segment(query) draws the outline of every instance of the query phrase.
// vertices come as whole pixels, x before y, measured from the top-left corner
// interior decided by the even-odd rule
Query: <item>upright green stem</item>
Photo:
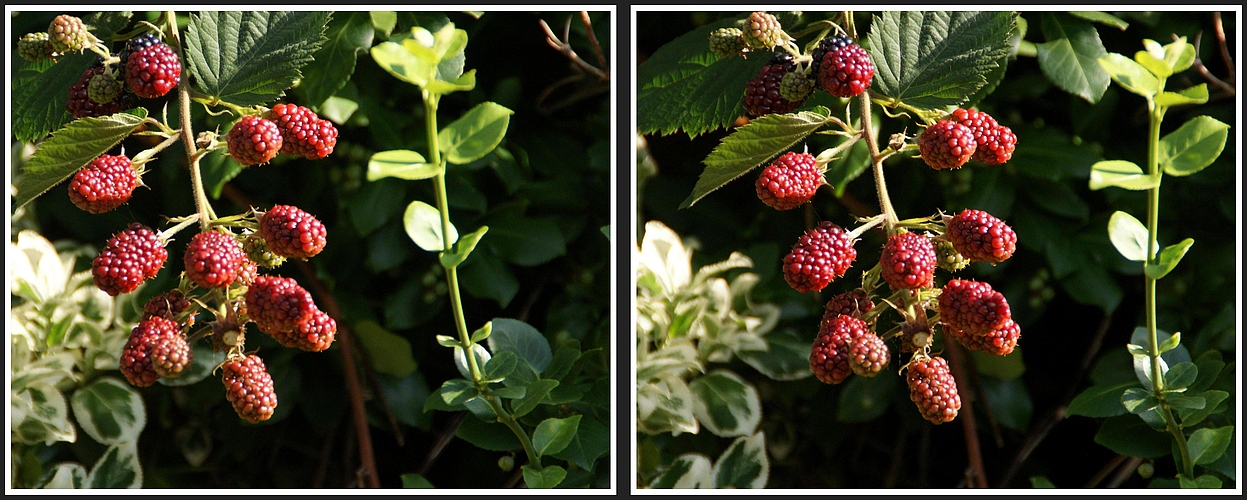
[[[885,226],[890,235],[898,221],[889,197],[883,172],[882,160],[877,142],[873,132],[870,96],[868,92],[862,92],[859,96],[860,108],[859,113],[861,117],[861,133],[866,141],[874,175],[881,211],[885,217]]]
[[[191,115],[189,78],[182,78],[177,87],[178,95],[181,127],[180,132],[187,155],[194,197],[202,231],[209,231],[211,221],[216,218],[205,193],[199,167],[199,160],[196,150],[193,130],[191,124]],[[170,37],[177,45],[176,49],[180,52],[182,48],[174,11],[166,11],[165,15]]]
[[[429,162],[441,167],[434,179],[436,200],[441,219],[443,247],[444,251],[450,251],[453,243],[450,238],[450,221],[445,179],[445,166],[441,161],[436,114],[440,95],[424,90],[423,95],[426,114],[426,135],[429,151]],[[540,459],[528,436],[513,416],[506,411],[496,397],[487,394],[482,396],[489,406],[498,415],[497,419],[511,430],[521,442],[531,466],[538,470],[542,468]],[[452,309],[461,344],[465,346],[471,346],[471,339],[466,325],[457,277],[457,266],[445,267]],[[479,386],[483,386],[481,370],[472,348],[464,348],[465,358],[473,381]]]
[[[1160,402],[1159,407],[1168,432],[1172,435],[1178,445],[1183,475],[1189,478],[1194,478],[1194,472],[1188,445],[1182,429],[1165,398],[1163,378],[1160,369],[1160,353],[1157,331],[1156,308],[1156,280],[1145,273],[1145,309],[1151,367],[1153,392]],[[1150,122],[1149,133],[1148,171],[1151,176],[1161,179],[1162,174],[1159,169],[1158,154],[1160,135],[1160,126],[1166,109],[1149,100]],[[1160,181],[1148,192],[1148,212],[1147,216],[1148,238],[1146,264],[1151,265],[1158,265],[1157,241],[1159,206]]]

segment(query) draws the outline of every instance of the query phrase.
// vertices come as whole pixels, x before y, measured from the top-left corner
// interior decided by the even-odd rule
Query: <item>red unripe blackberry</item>
[[[961,330],[970,335],[984,335],[992,331],[1003,328],[1011,318],[1011,311],[1003,294],[993,290],[989,283],[970,280],[953,279],[944,286],[938,301],[940,317],[940,322],[947,326]]]
[[[199,286],[205,288],[218,288],[227,286],[234,282],[247,258],[242,246],[233,236],[221,231],[209,230],[195,235],[187,247],[184,258],[186,276]]]
[[[755,50],[770,49],[779,44],[783,33],[781,25],[774,15],[764,12],[752,12],[745,20],[742,32],[741,39],[745,46]]]
[[[89,93],[90,82],[94,76],[104,73],[106,69],[101,66],[97,66],[86,70],[77,82],[69,88],[69,98],[66,104],[66,109],[74,118],[95,117],[109,115],[134,107],[134,99],[131,94],[124,92],[120,93],[113,101],[106,103],[98,103],[91,99]]]
[[[891,236],[884,246],[880,259],[882,278],[895,290],[921,288],[933,287],[933,277],[937,262],[934,246],[928,238],[911,232],[902,232]]]
[[[269,419],[272,415],[277,404],[277,398],[273,388],[273,382],[262,359],[252,354],[247,356],[228,360],[222,367],[222,381],[226,390],[226,397],[240,417],[252,423],[256,423]]]
[[[851,97],[859,95],[871,85],[875,70],[875,66],[866,50],[855,43],[850,43],[841,47],[835,48],[826,52],[819,63],[818,79],[820,88],[832,95],[838,97]]]
[[[1010,319],[1005,324],[1002,328],[991,331],[984,335],[972,335],[945,324],[945,332],[957,339],[960,343],[969,349],[999,356],[1009,355],[1017,345],[1020,335],[1020,326]]]
[[[814,156],[806,153],[787,152],[775,160],[764,169],[755,183],[756,192],[760,200],[776,210],[789,210],[797,207],[809,200],[817,191],[823,180]]]
[[[178,334],[160,338],[152,346],[150,353],[152,368],[159,376],[167,378],[177,378],[193,360],[191,348],[184,335]]]
[[[853,343],[861,337],[868,335],[870,327],[862,320],[848,316],[841,315],[822,325],[811,349],[810,366],[819,381],[828,384],[839,384],[853,373],[849,358]]]
[[[995,165],[1004,163],[1010,159],[1015,147],[1017,138],[1008,127],[999,125],[997,121],[987,113],[975,110],[957,109],[950,114],[948,119],[955,121],[970,129],[974,136],[977,147],[972,158],[989,165]]]
[[[781,114],[790,112],[799,107],[802,103],[787,100],[781,95],[780,90],[783,77],[789,70],[783,64],[771,63],[762,67],[756,77],[747,83],[743,103],[746,111],[750,116],[759,117],[770,114]]]
[[[164,96],[179,83],[182,67],[178,57],[171,47],[163,43],[158,43],[129,54],[125,67],[125,79],[127,86],[134,94],[144,98],[156,98]]]
[[[949,369],[947,362],[941,357],[933,357],[913,361],[908,365],[906,377],[911,399],[916,405],[924,418],[936,424],[952,421],[956,417],[961,405],[956,382]]]
[[[177,322],[180,315],[191,307],[191,303],[179,289],[174,289],[153,297],[143,306],[143,310],[142,319],[147,319],[153,317],[160,317]]]
[[[838,34],[836,35],[823,38],[816,47],[811,51],[810,74],[813,79],[817,80],[821,74],[820,67],[823,60],[828,52],[851,45],[856,43],[845,34]]]
[[[273,276],[258,276],[244,295],[246,310],[250,319],[268,333],[289,331],[310,318],[316,308],[311,295],[293,279]]]
[[[92,269],[94,283],[101,290],[112,296],[133,291],[144,281],[155,276],[163,266],[168,256],[167,250],[154,232],[148,227],[136,222],[109,239],[105,247],[93,260]]]
[[[105,154],[97,158],[77,172],[69,184],[68,191],[71,201],[82,210],[95,214],[111,211],[129,200],[137,184],[138,177],[131,165],[130,159],[123,155],[114,156]]]
[[[875,304],[866,297],[864,290],[859,288],[851,291],[842,293],[834,296],[826,303],[823,316],[819,326],[824,325],[840,315],[851,316],[860,319],[867,312],[873,309]]]
[[[321,159],[331,154],[336,144],[338,133],[332,122],[321,118],[309,108],[292,104],[283,103],[276,105],[264,116],[278,125],[282,138],[281,153],[299,156],[309,159]]]
[[[296,207],[288,205],[276,205],[258,218],[258,233],[271,253],[282,257],[304,259],[317,255],[325,247],[327,231],[323,224],[312,215]]]
[[[144,387],[153,385],[160,377],[153,365],[153,350],[159,342],[165,339],[182,336],[180,326],[170,320],[160,317],[153,317],[144,320],[134,327],[123,349],[119,360],[120,370],[129,383],[135,386]]]
[[[918,142],[921,156],[928,165],[937,170],[954,169],[961,167],[971,158],[975,151],[977,144],[970,129],[952,120],[940,120],[926,129],[919,137]]]
[[[336,332],[336,321],[323,311],[316,309],[308,320],[298,325],[292,330],[284,332],[271,332],[261,329],[264,333],[268,334],[284,346],[311,352],[319,352],[328,349],[333,342]]]
[[[259,267],[257,263],[248,258],[243,263],[238,272],[237,278],[234,283],[243,285],[244,286],[250,286],[259,275]]]
[[[852,264],[857,254],[849,235],[840,226],[828,221],[822,221],[819,226],[804,233],[783,260],[783,271],[786,282],[796,290],[802,293],[821,290],[836,278],[842,276]]]
[[[1015,251],[1017,238],[1016,233],[1004,222],[984,211],[967,209],[945,221],[947,229],[946,235],[958,252],[971,260],[998,263],[1008,259]]]
[[[130,55],[157,44],[162,43],[159,37],[156,33],[148,32],[131,38],[127,41],[123,49],[118,53],[119,67],[124,81],[124,74],[128,61]]]
[[[889,364],[890,353],[886,343],[876,334],[868,332],[854,340],[850,349],[848,359],[851,370],[858,375],[868,377],[873,377],[883,370]]]
[[[227,142],[229,153],[236,161],[244,166],[250,166],[265,163],[273,159],[282,148],[283,140],[279,127],[272,121],[255,116],[243,116],[227,134]]]

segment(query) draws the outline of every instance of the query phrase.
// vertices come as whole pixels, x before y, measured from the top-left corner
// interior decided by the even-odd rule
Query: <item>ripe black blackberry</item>
[[[746,86],[746,92],[743,102],[747,113],[755,118],[769,114],[791,112],[801,105],[802,101],[791,101],[783,97],[780,92],[784,75],[796,68],[792,55],[782,50],[774,52],[767,64],[760,70],[756,77],[748,82]]]
[[[855,43],[847,36],[843,34],[837,34],[837,35],[826,37],[821,40],[815,49],[811,50],[811,56],[812,60],[810,68],[810,74],[817,80],[820,70],[821,63],[826,53]]]
[[[84,72],[78,81],[69,88],[69,98],[66,104],[66,109],[74,118],[95,117],[109,115],[135,107],[135,100],[133,95],[127,92],[120,92],[114,100],[106,103],[97,103],[90,98],[89,89],[90,82],[94,76],[101,74],[107,70],[102,66],[94,66]]]

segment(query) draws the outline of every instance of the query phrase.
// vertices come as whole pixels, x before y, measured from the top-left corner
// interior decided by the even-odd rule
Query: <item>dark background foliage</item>
[[[1113,484],[1145,488],[1149,482],[1131,471],[1137,464],[1095,442],[1103,419],[1061,417],[1071,398],[1093,382],[1134,377],[1125,348],[1135,327],[1144,324],[1142,264],[1125,262],[1107,239],[1106,224],[1115,209],[1145,217],[1146,194],[1112,188],[1092,192],[1087,186],[1089,166],[1100,159],[1123,159],[1146,165],[1147,118],[1145,101],[1112,85],[1096,105],[1056,88],[1042,73],[1034,56],[1010,59],[1004,82],[979,105],[1020,137],[1014,160],[999,168],[971,165],[953,172],[936,172],[917,159],[890,161],[884,168],[892,201],[901,219],[974,208],[987,210],[1008,222],[1018,233],[1019,249],[1011,260],[994,267],[978,263],[960,274],[990,282],[1005,294],[1022,329],[1019,352],[1006,358],[974,357],[972,387],[962,387],[962,400],[971,400],[989,485],[1018,488],[1030,487],[1029,477],[1044,476],[1060,488]],[[921,419],[893,365],[866,393],[877,409],[864,411],[862,390],[820,384],[812,377],[794,382],[774,382],[746,368],[761,395],[771,466],[768,487],[791,488],[965,487],[968,469],[965,407],[956,421],[936,427]],[[884,240],[878,231],[867,232],[857,245],[858,259],[848,274],[815,297],[798,294],[783,282],[779,263],[798,235],[822,219],[856,227],[852,216],[870,216],[880,211],[869,170],[838,198],[826,188],[802,209],[777,213],[756,200],[753,171],[712,193],[687,210],[677,208],[692,190],[708,154],[728,132],[722,130],[691,139],[683,134],[644,136],[657,166],[657,175],[642,180],[637,221],[660,220],[681,235],[701,242],[693,267],[725,259],[734,249],[748,253],[762,277],[753,300],[777,302],[784,311],[779,329],[790,328],[812,339],[826,298],[856,286],[857,277],[877,260]],[[1159,240],[1163,246],[1191,236],[1196,242],[1178,268],[1159,285],[1160,328],[1180,332],[1193,357],[1219,348],[1227,361],[1237,358],[1234,301],[1241,261],[1234,237],[1238,228],[1237,133],[1234,129],[1218,162],[1196,176],[1166,178],[1162,190]],[[1176,33],[1192,42],[1202,32],[1198,55],[1212,74],[1224,78],[1228,72],[1214,39],[1212,12],[1112,12],[1131,24],[1125,31],[1096,24],[1106,50],[1132,56],[1146,37],[1164,44]],[[667,42],[703,24],[746,13],[641,12],[636,18],[637,50],[641,62]],[[1169,133],[1194,115],[1206,114],[1236,127],[1235,97],[1211,86],[1209,103],[1170,110],[1161,133]],[[696,442],[638,435],[661,449],[664,463],[689,450],[714,455],[730,441],[703,433]],[[1205,81],[1192,69],[1169,79],[1169,89],[1182,89]],[[909,120],[886,119],[880,136],[919,129]],[[1028,41],[1043,42],[1039,12],[1020,13],[1029,23]],[[1226,11],[1223,20],[1232,57],[1234,53],[1237,17]],[[1171,457],[1155,461],[1156,478],[1175,475]],[[864,11],[856,16],[858,33],[864,40],[871,19]],[[811,135],[811,154],[831,146]],[[800,21],[827,18],[823,13],[806,12]],[[755,75],[739,75],[742,95],[745,81]],[[642,482],[656,471],[641,470]]]
[[[460,273],[467,324],[471,330],[498,316],[521,319],[543,332],[554,346],[577,340],[586,353],[586,374],[597,380],[577,412],[593,412],[609,423],[609,323],[610,245],[601,228],[610,225],[610,89],[592,77],[555,84],[578,73],[567,58],[547,45],[538,20],[545,20],[559,34],[570,12],[487,12],[477,20],[465,13],[401,13],[393,34],[420,25],[434,31],[448,21],[467,31],[466,68],[477,70],[475,90],[448,95],[440,101],[439,126],[445,126],[476,104],[489,99],[515,111],[502,146],[510,155],[495,153],[469,165],[450,167],[447,179],[452,220],[463,234],[487,223],[492,229]],[[370,321],[408,341],[418,369],[404,378],[373,370],[369,351],[354,343],[370,435],[382,487],[401,487],[400,474],[420,471],[438,487],[483,488],[516,485],[523,454],[512,472],[498,470],[497,459],[511,452],[486,451],[453,436],[462,414],[422,410],[425,396],[447,379],[458,377],[449,349],[436,344],[434,337],[455,329],[444,289],[445,278],[433,255],[416,247],[402,229],[402,212],[413,199],[435,204],[431,181],[365,180],[368,158],[375,152],[401,148],[425,152],[425,123],[418,89],[387,74],[360,51],[352,78],[337,95],[359,103],[359,110],[342,126],[333,155],[315,162],[289,157],[245,170],[223,187],[213,206],[219,215],[290,203],[316,215],[328,228],[328,245],[305,265],[291,262],[273,272],[296,279],[310,290],[321,283],[343,311],[338,323],[352,329]],[[259,348],[273,374],[279,398],[277,415],[261,425],[247,425],[233,413],[215,376],[182,389],[158,385],[142,390],[150,416],[139,442],[145,487],[341,488],[359,482],[360,458],[339,345],[323,353],[294,352],[252,329],[248,349]],[[98,245],[133,220],[155,227],[166,217],[195,213],[183,151],[179,144],[161,154],[128,204],[109,214],[89,215],[70,204],[63,183],[28,205],[44,237]],[[169,245],[170,257],[165,270],[142,291],[137,303],[176,285],[187,234]],[[45,465],[67,459],[89,464],[103,451],[82,438],[74,445],[58,444],[41,453]],[[593,471],[571,471],[565,486],[606,487],[608,459],[599,458]],[[13,17],[13,33],[43,30],[58,12],[29,12]],[[570,30],[573,47],[591,64],[598,64],[577,15]],[[611,55],[609,12],[590,13],[597,39]],[[195,131],[230,123],[231,118],[210,118],[194,104]],[[182,453],[191,448],[209,453],[202,466],[191,466]],[[130,156],[153,145],[133,136],[122,144]],[[312,106],[296,86],[280,101]],[[536,224],[548,231],[525,236],[524,228]],[[205,178],[221,166],[205,160]],[[508,227],[519,235],[505,240],[499,235]],[[350,13],[335,13],[331,28]],[[135,20],[156,17],[136,12]]]

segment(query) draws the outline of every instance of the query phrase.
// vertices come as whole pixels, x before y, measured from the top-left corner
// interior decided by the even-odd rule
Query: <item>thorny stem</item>
[[[1175,418],[1165,396],[1162,372],[1160,368],[1160,353],[1157,335],[1156,300],[1156,279],[1145,273],[1145,307],[1153,392],[1159,403],[1160,412],[1166,424],[1166,430],[1173,436],[1179,450],[1183,475],[1194,479],[1194,472],[1189,450],[1182,428]],[[1149,175],[1160,179],[1162,174],[1159,168],[1158,160],[1160,140],[1160,125],[1166,110],[1164,106],[1158,106],[1150,99],[1148,100],[1150,115],[1148,165]],[[1155,265],[1159,263],[1158,255],[1156,251],[1158,226],[1160,181],[1148,192],[1148,226],[1147,265]]]
[[[442,228],[443,252],[451,251],[449,209],[446,190],[445,175],[445,167],[442,163],[437,134],[438,134],[436,113],[440,95],[423,90],[426,115],[426,135],[430,153],[429,158],[430,163],[442,166],[435,178],[436,201],[440,215]],[[479,388],[485,385],[474,351],[471,347],[472,342],[466,326],[457,278],[457,265],[445,267],[448,285],[448,294],[450,298],[454,317],[467,364],[473,381]],[[496,396],[485,394],[484,399],[497,416],[497,421],[507,426],[519,439],[532,467],[538,471],[542,469],[541,462],[529,437],[518,424],[515,418],[505,410]]]
[[[889,197],[883,172],[882,159],[878,145],[873,133],[871,109],[871,101],[868,92],[863,92],[859,94],[861,122],[861,132],[867,144],[876,183],[881,211],[885,217],[885,225],[888,235],[892,233],[898,220]]]
[[[193,191],[202,232],[209,230],[211,221],[215,216],[204,190],[199,167],[199,159],[195,152],[194,134],[191,124],[191,111],[189,89],[189,78],[181,78],[178,85],[178,93],[181,127],[180,133],[182,137],[188,160]],[[176,44],[175,51],[181,52],[180,36],[178,31],[175,11],[166,11],[165,15],[169,30],[169,37]]]

